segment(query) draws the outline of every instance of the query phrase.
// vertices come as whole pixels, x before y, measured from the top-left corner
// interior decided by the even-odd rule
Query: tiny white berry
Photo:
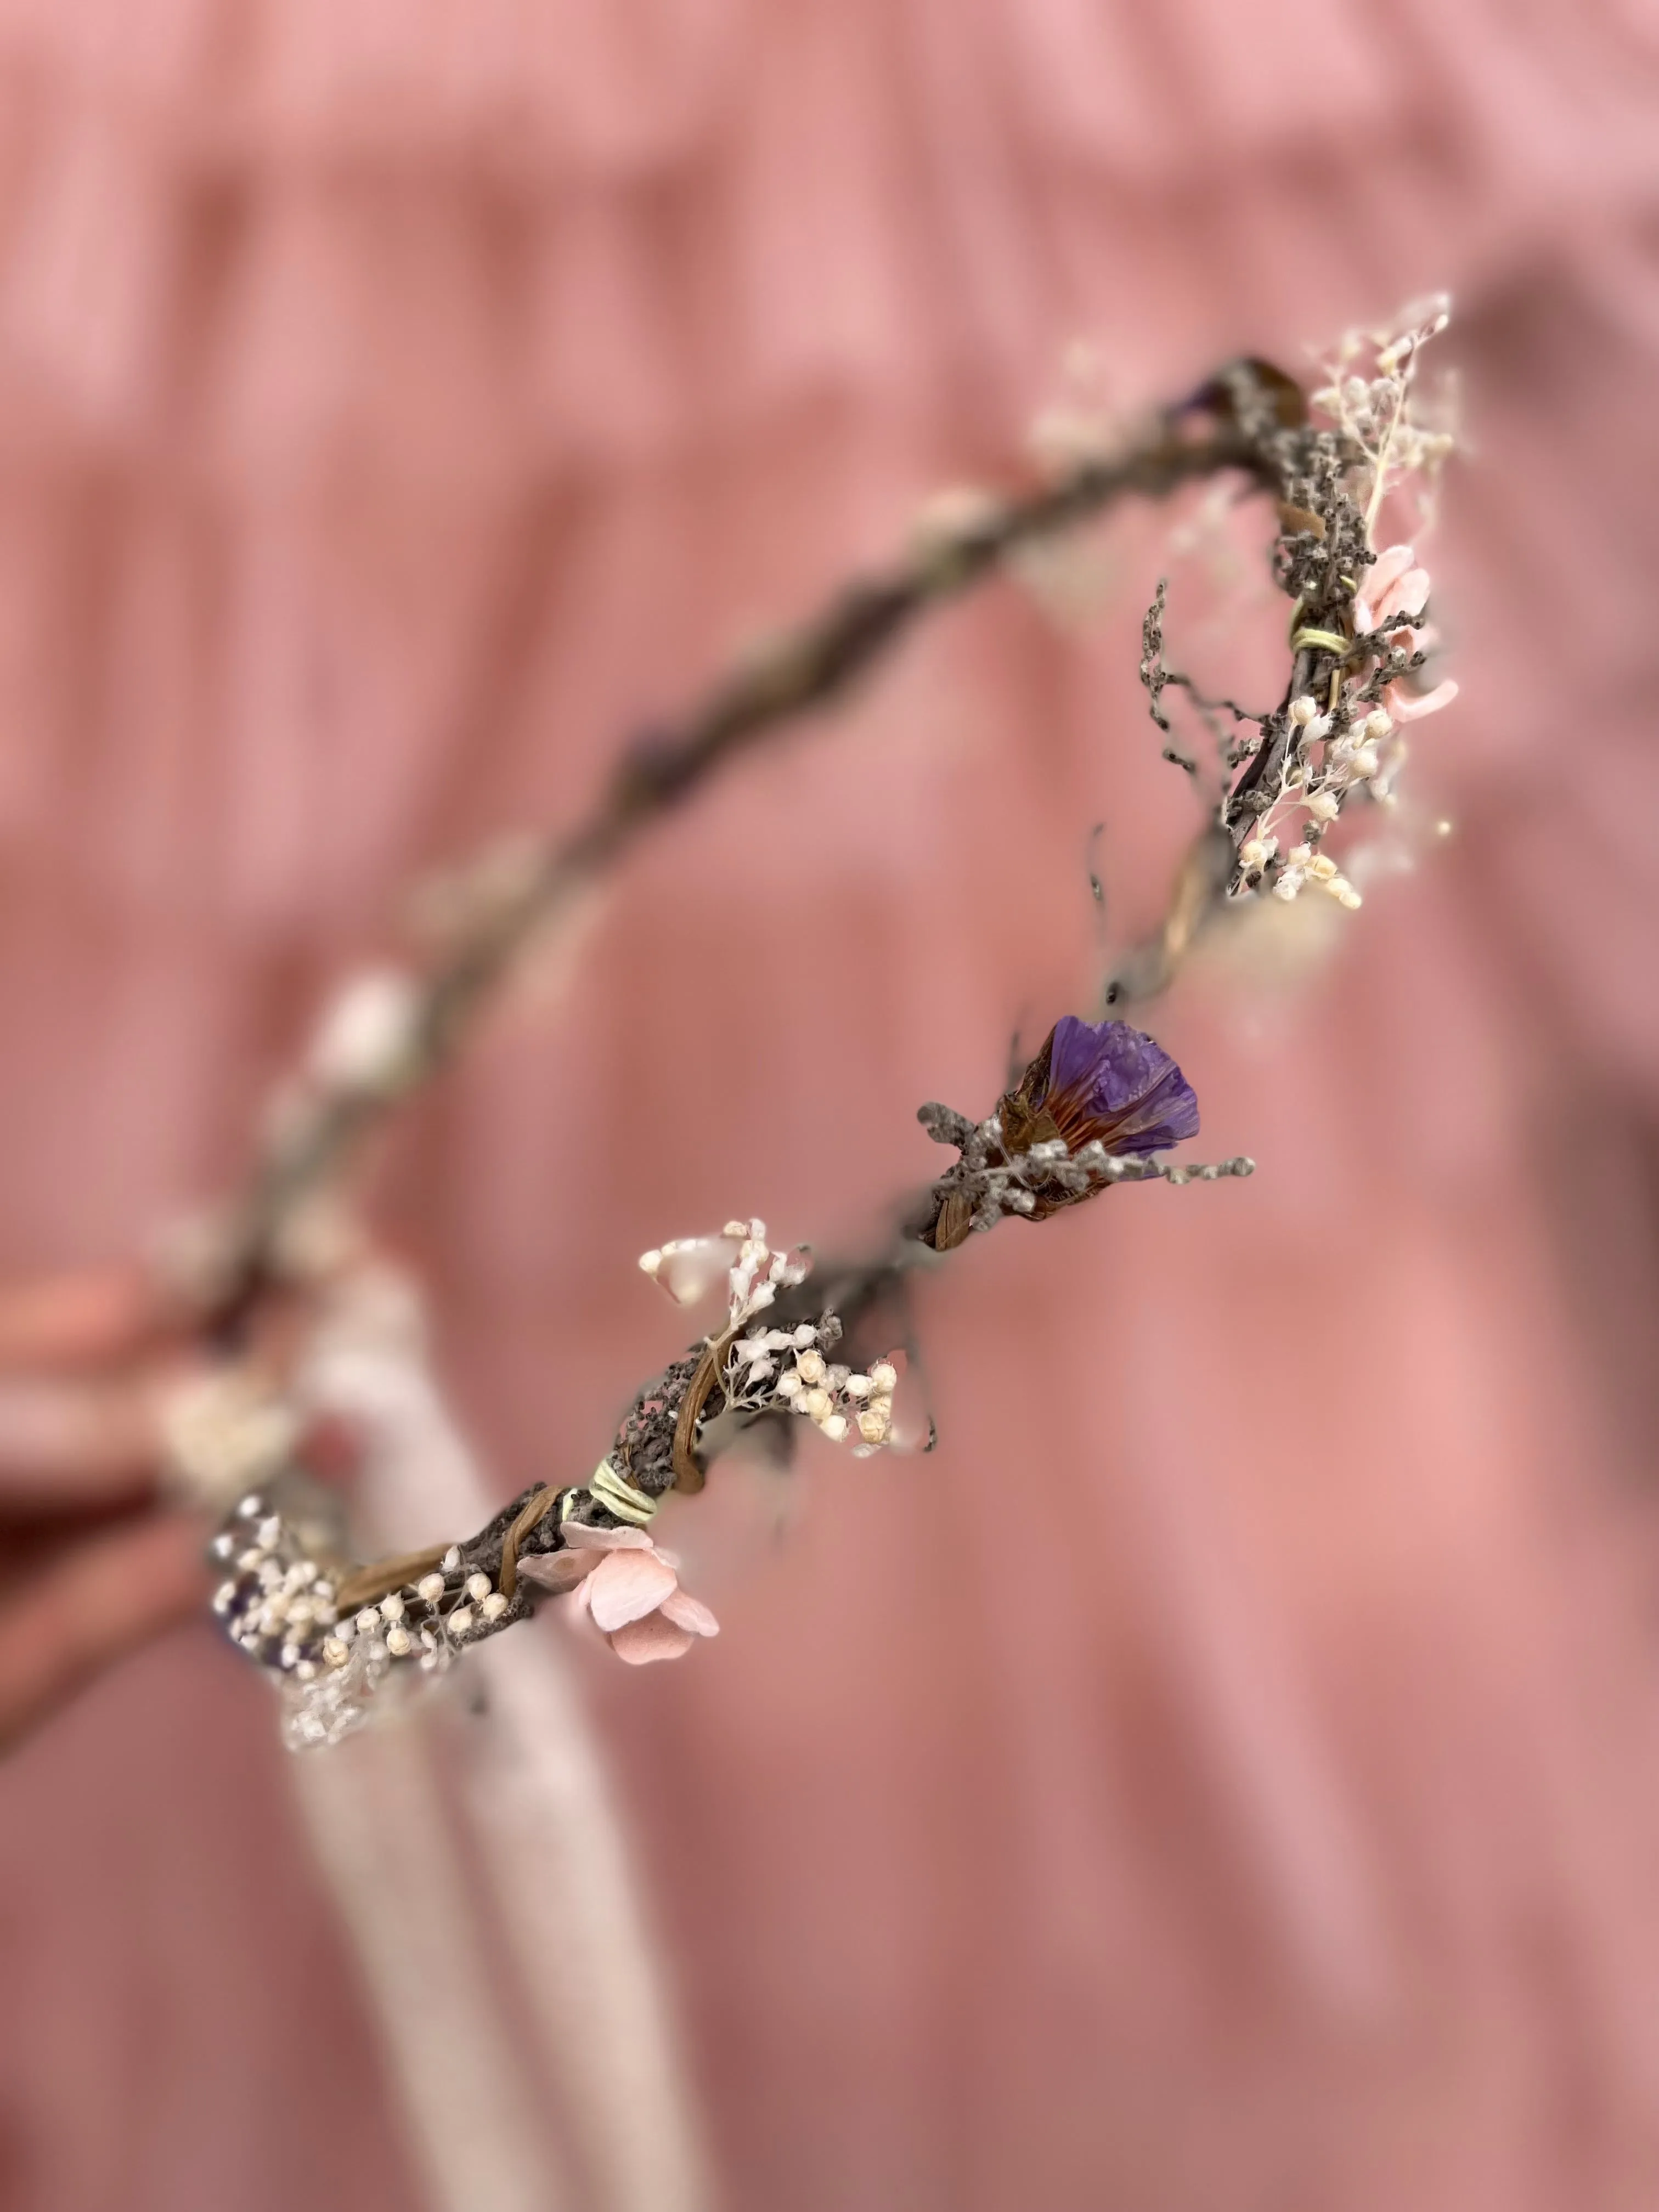
[[[507,1612],[509,1601],[501,1592],[493,1592],[483,1600],[480,1609],[485,1620],[495,1620],[499,1619]]]
[[[470,1630],[472,1624],[472,1614],[470,1607],[464,1605],[456,1607],[447,1617],[447,1625],[451,1633],[457,1637],[465,1636]]]
[[[382,1619],[390,1623],[398,1623],[404,1620],[406,1609],[404,1601],[400,1595],[393,1593],[380,1601],[380,1609]]]
[[[349,1659],[349,1650],[348,1644],[337,1635],[325,1639],[321,1648],[324,1660],[331,1667],[337,1668],[343,1666]]]
[[[355,1626],[359,1632],[368,1633],[380,1626],[381,1616],[380,1607],[371,1605],[361,1609],[355,1617]]]
[[[875,1390],[884,1395],[890,1395],[896,1386],[899,1378],[896,1369],[890,1362],[881,1361],[873,1364],[870,1370],[870,1377]]]
[[[444,1595],[445,1579],[441,1574],[434,1572],[423,1577],[416,1585],[417,1595],[429,1604],[436,1601]]]
[[[394,1658],[406,1656],[411,1649],[411,1639],[407,1631],[401,1627],[394,1626],[388,1630],[386,1638],[386,1650]]]
[[[475,1572],[468,1577],[465,1587],[466,1595],[476,1601],[482,1601],[490,1594],[491,1587],[489,1578],[482,1572]]]

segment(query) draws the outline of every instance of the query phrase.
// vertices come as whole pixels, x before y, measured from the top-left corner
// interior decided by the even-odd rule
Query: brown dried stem
[[[481,898],[477,919],[422,975],[411,1042],[396,1079],[369,1091],[332,1088],[303,1100],[267,1143],[229,1213],[208,1322],[217,1334],[232,1337],[279,1279],[286,1233],[303,1206],[342,1173],[398,1104],[447,1064],[520,951],[654,824],[743,750],[836,701],[929,610],[963,595],[1024,548],[1078,526],[1127,495],[1165,496],[1186,483],[1237,468],[1271,487],[1276,473],[1261,437],[1248,435],[1224,407],[1205,417],[1172,409],[1115,456],[1087,460],[1035,490],[978,507],[969,520],[931,531],[908,557],[838,591],[818,613],[726,673],[681,714],[647,732],[626,750],[586,819],[546,848],[509,895]]]

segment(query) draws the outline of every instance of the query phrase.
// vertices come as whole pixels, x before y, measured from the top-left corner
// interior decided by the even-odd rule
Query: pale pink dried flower
[[[1365,589],[1354,601],[1356,629],[1364,633],[1386,627],[1394,617],[1405,617],[1395,637],[1403,641],[1415,630],[1419,645],[1428,645],[1432,634],[1411,619],[1425,611],[1430,592],[1429,573],[1417,565],[1413,547],[1402,544],[1386,548],[1365,577]],[[1386,687],[1381,704],[1395,721],[1403,723],[1419,720],[1450,704],[1459,692],[1455,681],[1448,678],[1427,693],[1413,694],[1398,681]]]
[[[586,1610],[617,1656],[635,1666],[683,1656],[697,1637],[714,1637],[720,1630],[712,1611],[678,1587],[677,1558],[659,1549],[646,1531],[631,1528],[604,1528],[567,1522],[561,1551],[520,1557],[519,1575],[556,1594],[574,1592],[578,1606]]]

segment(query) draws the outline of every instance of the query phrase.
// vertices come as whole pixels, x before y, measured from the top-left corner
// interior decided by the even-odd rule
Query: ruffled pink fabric
[[[787,1543],[714,1540],[721,1483],[676,1526],[726,1632],[676,1669],[598,1674],[735,2208],[1321,2206],[1327,2212],[1566,2212],[1650,2200],[1659,2075],[1659,1826],[1650,1515],[1622,1473],[1650,1452],[1654,1243],[1644,1182],[1659,1086],[1650,939],[1659,868],[1646,477],[1655,362],[1653,23],[1617,0],[1404,0],[1387,11],[1217,0],[169,0],[0,5],[0,1255],[14,1268],[129,1248],[232,1171],[256,1102],[325,975],[379,932],[411,870],[502,827],[568,818],[632,725],[905,529],[932,487],[1000,473],[1070,339],[1092,337],[1122,404],[1188,386],[1222,354],[1297,347],[1448,283],[1478,457],[1453,475],[1432,567],[1462,700],[1414,744],[1411,780],[1456,834],[1365,902],[1336,966],[1246,1016],[1233,985],[1196,986],[1154,1021],[1200,1094],[1208,1147],[1259,1158],[1251,1185],[1138,1190],[971,1249],[921,1297],[944,1445],[928,1462],[818,1464]],[[1012,1030],[1089,1006],[1095,976],[1084,844],[1099,818],[1114,917],[1149,915],[1191,817],[1148,732],[1134,677],[1139,611],[1167,559],[1160,518],[1116,532],[1109,618],[1079,645],[1012,594],[943,622],[844,721],[737,775],[628,866],[555,1019],[508,1024],[422,1115],[392,1168],[391,1209],[439,1284],[441,1333],[507,1494],[538,1469],[591,1468],[629,1385],[679,1345],[633,1258],[684,1225],[746,1210],[827,1243],[936,1164],[911,1118],[922,1097],[990,1106]],[[271,1715],[203,1632],[149,1657],[15,1760],[4,1781],[9,2183],[18,2212],[259,2212],[325,2187],[366,2211],[409,2201],[392,2118],[282,1794]],[[1276,665],[1267,635],[1203,671],[1236,688]]]

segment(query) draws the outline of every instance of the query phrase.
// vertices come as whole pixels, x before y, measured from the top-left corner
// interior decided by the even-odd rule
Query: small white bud
[[[480,1609],[485,1620],[493,1621],[502,1617],[508,1611],[509,1600],[498,1590],[483,1598]]]
[[[1355,774],[1362,779],[1376,776],[1380,768],[1380,756],[1376,744],[1365,743],[1355,750],[1352,763]]]
[[[852,1374],[848,1376],[843,1386],[846,1395],[857,1401],[869,1396],[874,1389],[874,1384],[869,1376],[862,1374]]]
[[[822,1356],[816,1349],[810,1349],[801,1353],[796,1363],[796,1370],[804,1382],[811,1387],[822,1383],[827,1371],[826,1364]]]
[[[1331,882],[1328,888],[1342,906],[1350,910],[1358,909],[1363,903],[1362,895],[1345,878],[1337,878]]]
[[[221,1585],[213,1595],[212,1607],[216,1613],[222,1615],[228,1612],[235,1596],[236,1588],[234,1583],[228,1582]]]
[[[857,1417],[857,1425],[860,1437],[866,1444],[876,1446],[885,1441],[890,1425],[890,1415],[885,1408],[887,1401],[882,1401],[861,1411]]]
[[[443,1571],[447,1574],[457,1571],[461,1563],[461,1557],[459,1547],[452,1546],[446,1553],[441,1564]]]
[[[1312,848],[1304,842],[1292,848],[1287,856],[1290,870],[1304,870],[1312,857]]]
[[[459,1638],[469,1632],[472,1625],[472,1613],[469,1607],[464,1605],[456,1607],[447,1617],[447,1625],[451,1634]]]
[[[654,1248],[640,1255],[638,1262],[640,1269],[648,1276],[654,1279],[662,1264],[663,1255],[660,1249]]]
[[[467,1596],[476,1601],[482,1601],[490,1594],[491,1585],[489,1579],[484,1573],[476,1571],[468,1577],[464,1587]]]
[[[1319,712],[1316,702],[1311,696],[1304,694],[1293,700],[1288,710],[1290,721],[1304,726],[1316,720]]]
[[[793,1332],[791,1340],[797,1350],[803,1350],[814,1343],[817,1333],[816,1327],[810,1323],[804,1323],[798,1326]]]
[[[389,1623],[398,1623],[404,1620],[405,1613],[405,1601],[400,1595],[394,1593],[380,1601],[380,1610],[382,1619]]]
[[[1309,811],[1316,820],[1327,823],[1336,818],[1340,810],[1339,799],[1330,791],[1322,791],[1311,794],[1307,802]]]
[[[332,1636],[325,1639],[321,1648],[323,1659],[327,1665],[332,1668],[343,1667],[349,1656],[349,1648],[348,1643],[338,1636]]]
[[[1374,742],[1379,742],[1389,735],[1393,726],[1390,717],[1386,711],[1376,709],[1368,716],[1363,726],[1364,737]]]
[[[775,1395],[788,1399],[794,1398],[803,1391],[805,1386],[799,1374],[791,1370],[779,1377],[775,1387]]]
[[[890,1395],[896,1387],[899,1379],[897,1370],[890,1361],[882,1361],[873,1364],[870,1370],[870,1378],[874,1389],[884,1395]]]
[[[1265,844],[1258,838],[1251,838],[1241,847],[1238,856],[1241,865],[1248,871],[1258,871],[1266,866],[1268,856]]]
[[[446,1585],[442,1573],[434,1572],[424,1576],[416,1585],[417,1595],[428,1604],[434,1603],[442,1597]]]
[[[213,1557],[222,1559],[229,1559],[235,1548],[234,1538],[228,1533],[222,1533],[214,1538],[210,1548]]]
[[[1337,873],[1336,863],[1327,855],[1322,853],[1315,855],[1308,863],[1307,871],[1310,876],[1322,882],[1330,882]]]
[[[395,1626],[388,1629],[386,1638],[386,1650],[395,1659],[407,1655],[412,1648],[412,1640],[408,1632],[402,1627]]]
[[[1302,871],[1298,869],[1283,872],[1273,885],[1273,896],[1288,902],[1296,898],[1304,879]]]
[[[376,1606],[368,1606],[360,1610],[355,1617],[355,1626],[357,1631],[366,1634],[371,1632],[380,1626],[381,1617],[380,1608]]]
[[[800,1410],[815,1421],[821,1421],[830,1413],[831,1403],[828,1393],[820,1388],[806,1390],[797,1401]]]
[[[398,970],[384,969],[368,971],[348,980],[330,1006],[325,1006],[309,1054],[309,1071],[315,1080],[331,1089],[374,1091],[397,1085],[416,1048],[418,1001],[412,980]]]
[[[282,1665],[286,1668],[293,1668],[301,1657],[301,1648],[296,1643],[286,1642],[282,1648],[280,1657]]]
[[[280,1623],[288,1618],[290,1601],[285,1594],[279,1590],[274,1592],[267,1598],[261,1610],[261,1620],[267,1624]]]
[[[848,1424],[846,1417],[839,1413],[831,1413],[821,1422],[820,1426],[824,1436],[833,1442],[840,1442],[844,1438],[848,1431]]]
[[[318,1670],[315,1662],[308,1659],[302,1659],[298,1662],[294,1670],[298,1679],[303,1681],[308,1681],[315,1678]]]

